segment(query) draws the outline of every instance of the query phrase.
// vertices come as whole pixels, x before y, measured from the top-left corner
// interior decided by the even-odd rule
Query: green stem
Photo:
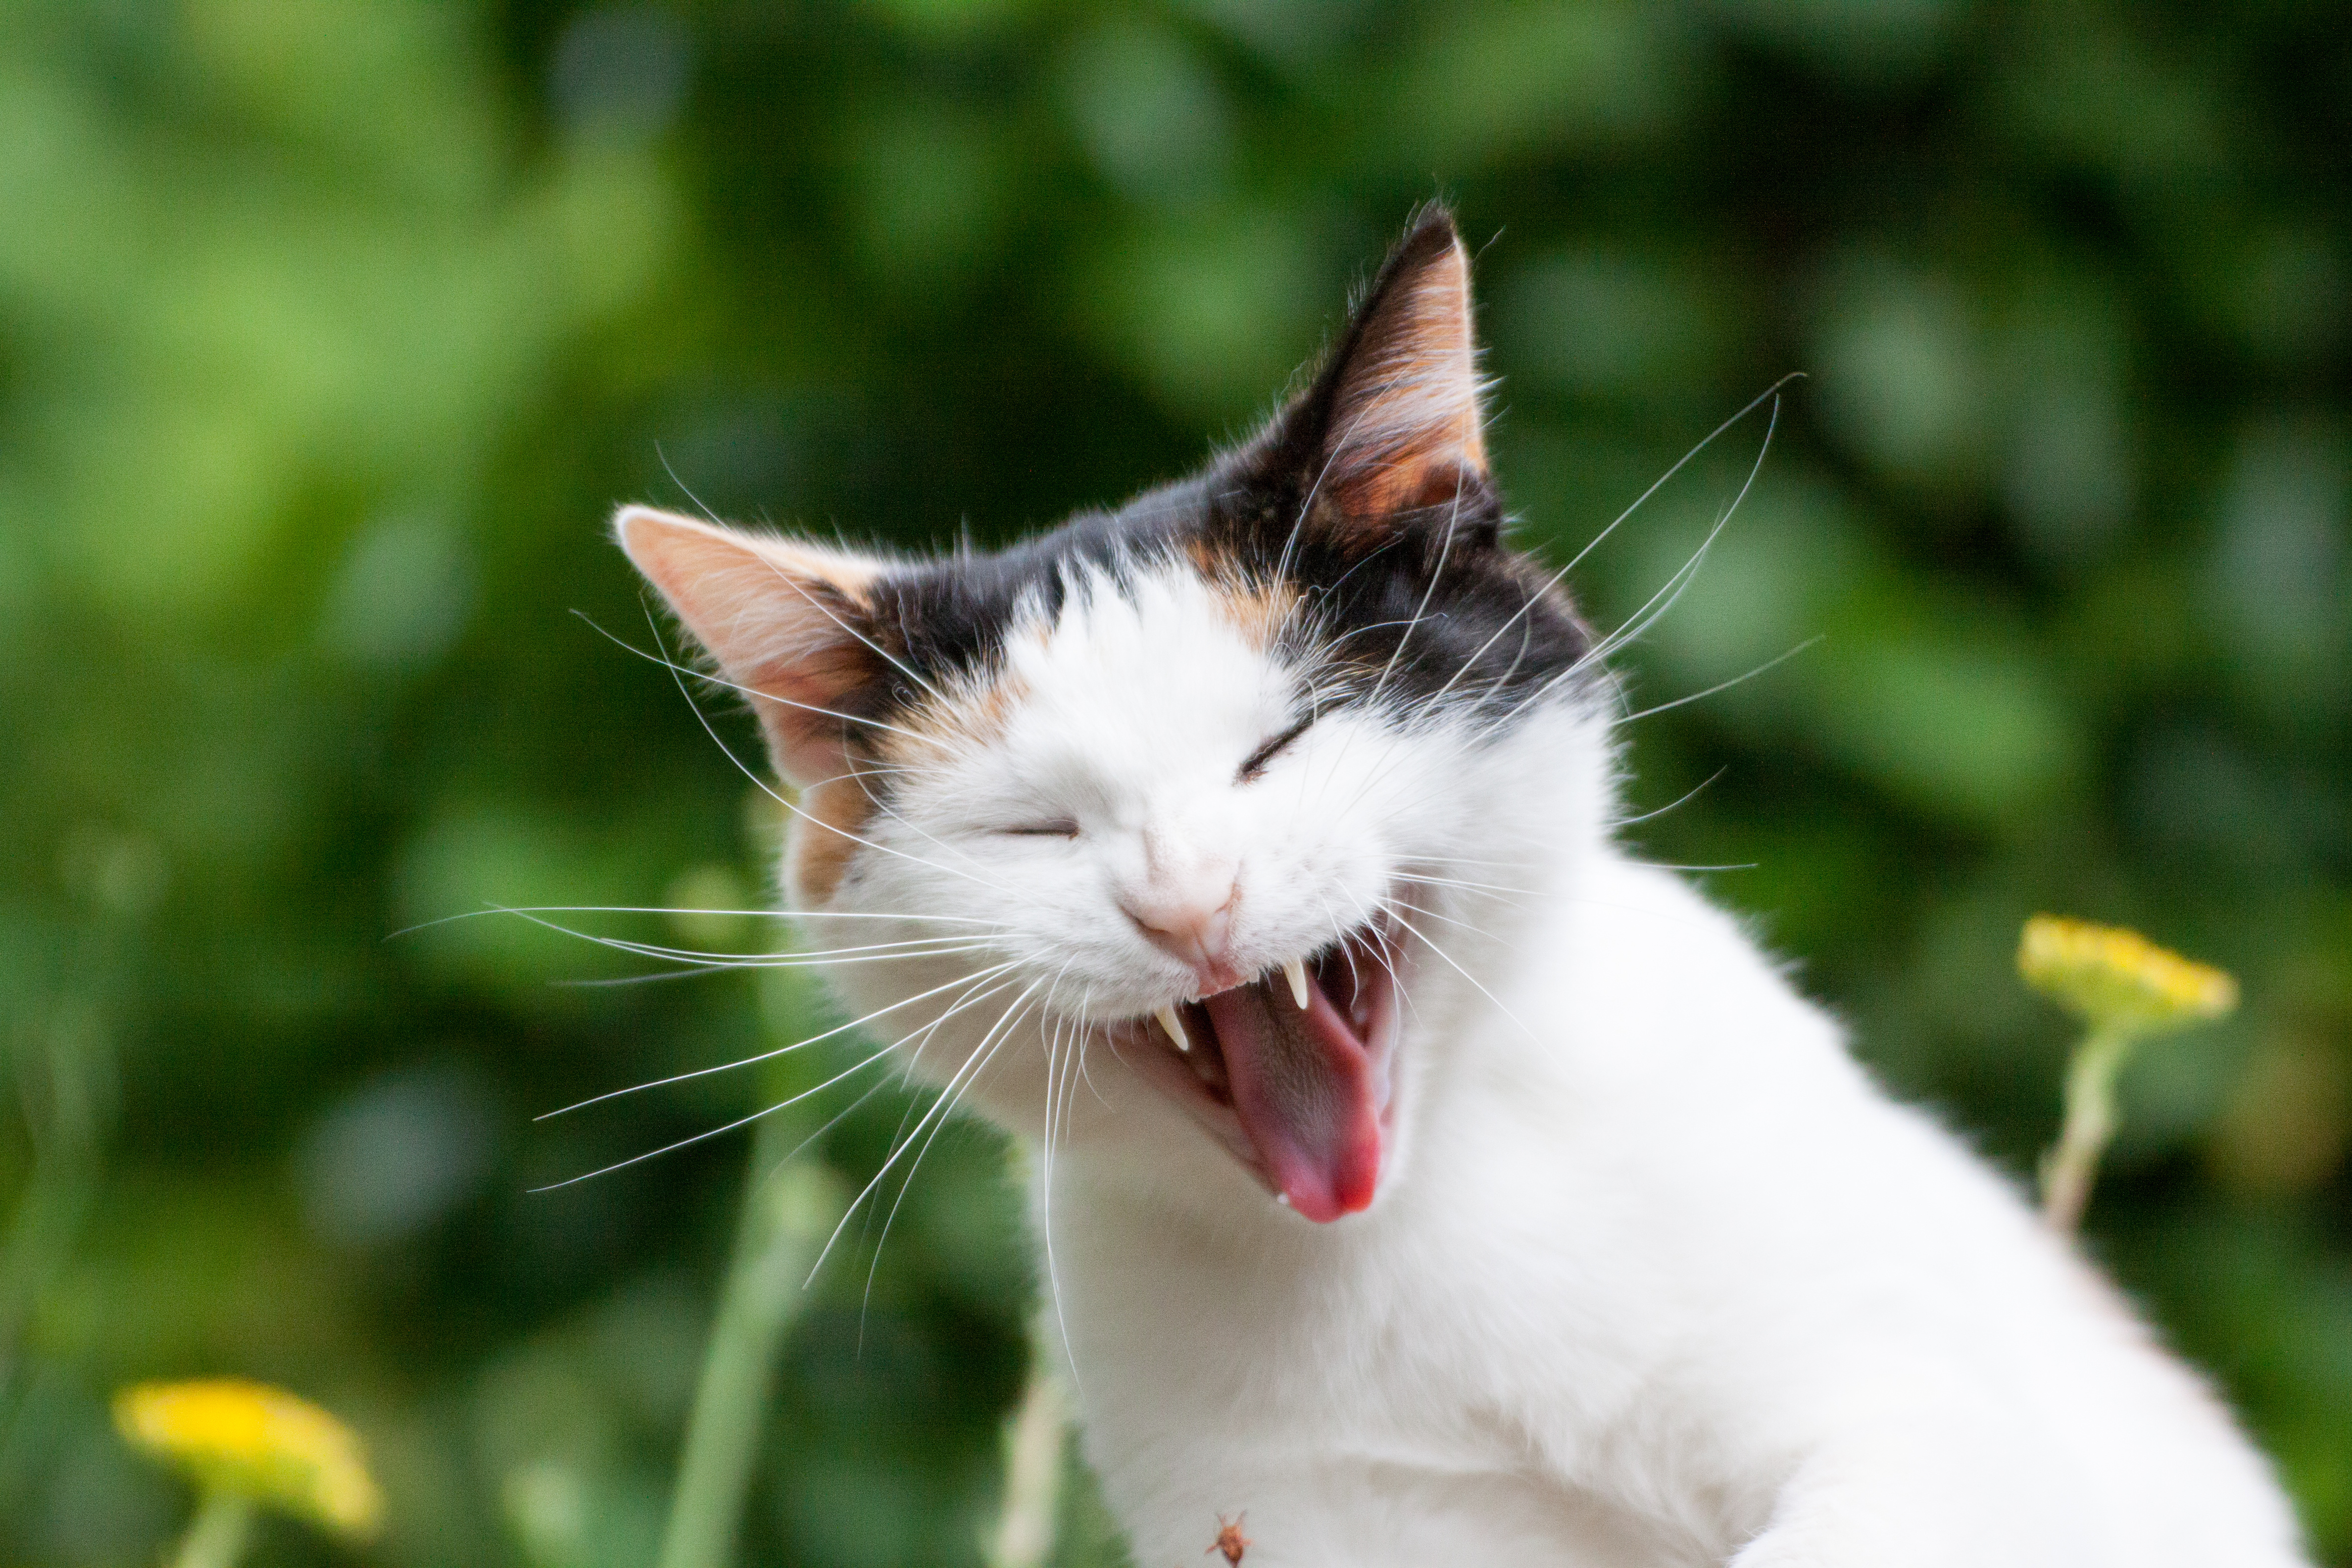
[[[2115,1084],[2135,1037],[2129,1031],[2110,1027],[2095,1029],[2078,1046],[2069,1066],[2064,1094],[2064,1119],[2059,1141],[2045,1158],[2042,1170],[2043,1214],[2052,1227],[2069,1233],[2075,1228],[2089,1198],[2100,1159],[2116,1127]]]
[[[207,1489],[173,1560],[172,1568],[229,1568],[242,1552],[249,1535],[256,1510],[252,1500],[244,1494],[223,1488]]]
[[[778,1350],[803,1298],[803,1284],[816,1250],[833,1227],[844,1206],[836,1182],[814,1163],[783,1165],[801,1136],[801,1123],[787,1115],[771,1115],[762,1121],[751,1152],[750,1182],[731,1261],[709,1338],[678,1468],[657,1568],[727,1568],[756,1458]]]
[[[32,1133],[33,1164],[0,1244],[0,1401],[12,1403],[22,1394],[26,1328],[44,1290],[68,1260],[103,1175],[105,1146],[113,1118],[114,1058],[99,1016],[60,1008],[58,1015],[36,1026],[18,1079],[18,1109]]]
[[[1066,1459],[1066,1403],[1059,1380],[1052,1371],[1039,1332],[1033,1332],[1033,1368],[1024,1398],[1007,1425],[1004,1438],[1006,1478],[1003,1513],[984,1555],[990,1568],[1042,1568],[1051,1559],[1056,1533]]]

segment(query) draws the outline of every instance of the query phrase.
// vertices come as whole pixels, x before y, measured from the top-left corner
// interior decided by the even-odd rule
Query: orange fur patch
[[[1218,606],[1253,647],[1262,651],[1271,649],[1296,611],[1299,596],[1293,585],[1286,583],[1260,584],[1216,583]]]
[[[877,734],[867,774],[851,771],[860,764],[845,756],[841,774],[808,789],[793,827],[787,856],[787,876],[794,900],[804,907],[817,907],[833,899],[877,810],[877,799],[896,769],[921,770],[937,764],[941,755],[956,748],[986,745],[1000,737],[1016,703],[1027,693],[1024,683],[1003,678],[982,688],[927,700],[891,719],[890,727]]]
[[[1296,586],[1290,583],[1252,580],[1205,540],[1194,537],[1184,543],[1184,551],[1195,570],[1214,591],[1221,611],[1255,649],[1270,649],[1296,608],[1298,597]]]
[[[820,908],[836,893],[850,858],[862,847],[860,842],[876,809],[871,784],[853,774],[827,781],[804,792],[790,831],[786,858],[787,879],[793,902],[803,908]]]
[[[893,720],[894,729],[878,736],[878,759],[889,766],[921,767],[933,763],[942,752],[989,744],[1002,736],[1016,705],[1029,694],[1025,681],[1002,672],[991,681],[929,697]]]

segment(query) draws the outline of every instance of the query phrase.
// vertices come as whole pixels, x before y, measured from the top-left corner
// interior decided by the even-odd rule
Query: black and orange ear
[[[846,552],[729,529],[647,507],[627,505],[614,517],[614,535],[630,560],[662,595],[730,684],[744,691],[761,724],[775,766],[786,779],[805,787],[839,776],[850,766],[844,748],[861,695],[881,678],[881,661],[861,627],[879,563]]]
[[[1382,266],[1326,366],[1307,392],[1278,419],[1272,446],[1286,460],[1309,466],[1317,495],[1330,497],[1349,518],[1373,519],[1451,501],[1489,482],[1470,294],[1470,260],[1449,212],[1433,206],[1425,211]]]

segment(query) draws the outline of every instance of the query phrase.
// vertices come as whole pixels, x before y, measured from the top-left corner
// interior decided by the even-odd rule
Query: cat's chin
[[[1382,923],[1361,928],[1295,967],[1276,966],[1247,984],[1170,1009],[1164,1016],[1110,1026],[1120,1056],[1186,1111],[1270,1193],[1308,1219],[1327,1223],[1370,1206],[1393,1133],[1393,1068],[1399,1025],[1396,935]]]

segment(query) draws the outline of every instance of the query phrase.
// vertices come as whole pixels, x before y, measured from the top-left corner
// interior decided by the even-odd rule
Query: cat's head
[[[818,947],[844,950],[835,977],[931,1074],[1034,1131],[1073,1061],[1097,1085],[1126,1072],[1150,1081],[1269,1189],[1317,1221],[1368,1207],[1393,1161],[1422,1034],[1443,1030],[1423,1002],[1498,961],[1487,938],[1515,893],[1543,875],[1547,826],[1597,823],[1601,773],[1588,635],[1550,574],[1509,548],[1484,441],[1466,254],[1446,213],[1429,211],[1380,271],[1324,367],[1255,439],[1189,479],[999,552],[904,560],[735,531],[632,506],[617,519],[622,545],[759,716],[777,770],[799,791],[785,879],[794,907],[817,914]],[[1127,1098],[1129,1135],[1169,1120]]]

